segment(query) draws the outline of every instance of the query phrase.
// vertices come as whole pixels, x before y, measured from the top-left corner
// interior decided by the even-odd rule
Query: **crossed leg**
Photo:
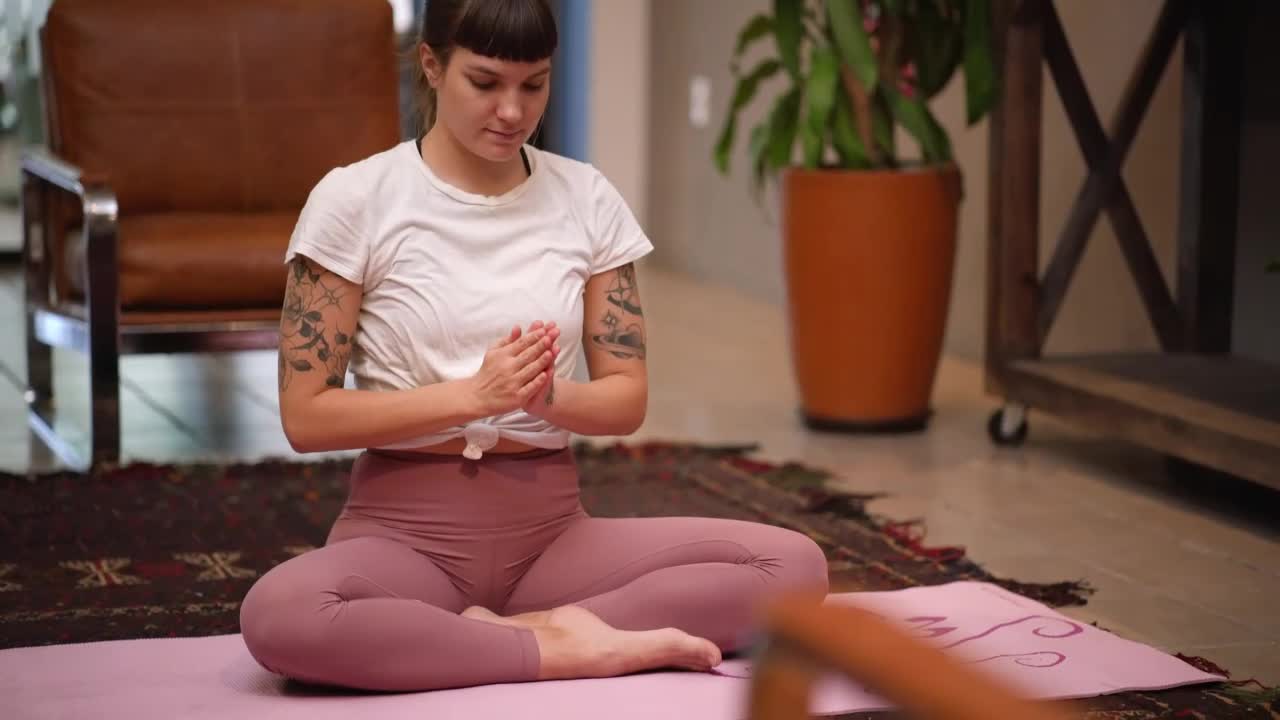
[[[533,633],[524,628],[502,627],[459,615],[467,601],[440,568],[426,556],[396,541],[377,537],[360,537],[328,545],[284,562],[265,574],[250,590],[241,606],[241,630],[250,653],[267,669],[306,682],[378,690],[422,690],[537,679],[539,651]]]
[[[666,517],[662,518],[584,518],[573,523],[547,547],[518,584],[502,611],[520,624],[535,626],[548,621],[547,611],[569,604],[588,611],[614,629],[633,631],[673,628],[709,641],[725,652],[740,649],[751,641],[760,604],[780,592],[801,591],[824,597],[829,588],[825,555],[813,541],[801,533],[764,524],[716,518]]]
[[[738,649],[750,641],[755,609],[771,594],[791,589],[826,594],[826,562],[819,547],[802,534],[762,524],[703,518],[583,519],[574,522],[543,551],[516,587],[503,611],[520,617],[503,619],[479,608],[465,609],[466,599],[437,565],[418,551],[387,538],[362,537],[335,543],[282,563],[262,577],[247,594],[241,609],[241,628],[247,648],[263,667],[299,680],[375,690],[420,690],[555,678],[609,676],[658,667],[710,668],[719,662],[720,652]]]

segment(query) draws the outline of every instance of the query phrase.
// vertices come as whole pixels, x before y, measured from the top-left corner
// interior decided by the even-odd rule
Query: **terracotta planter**
[[[842,430],[916,430],[926,426],[948,311],[954,262],[961,177],[954,165],[903,171],[831,171],[787,170],[782,177],[782,223],[793,362],[805,421],[814,428]]]

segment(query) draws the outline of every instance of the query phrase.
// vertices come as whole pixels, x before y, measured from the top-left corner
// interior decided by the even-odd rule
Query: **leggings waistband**
[[[370,448],[365,452],[380,457],[405,462],[428,464],[432,463],[464,461],[483,464],[487,462],[499,462],[507,460],[532,460],[546,458],[565,453],[571,453],[570,447],[545,449],[540,448],[514,453],[498,453],[488,452],[478,460],[470,460],[464,457],[459,453],[436,453],[376,448]]]

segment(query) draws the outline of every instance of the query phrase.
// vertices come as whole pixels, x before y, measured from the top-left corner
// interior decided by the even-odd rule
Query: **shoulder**
[[[590,163],[541,150],[536,150],[538,161],[542,163],[547,182],[564,196],[593,234],[605,231],[618,215],[629,211],[629,206],[617,188],[600,169]]]
[[[609,181],[600,170],[590,163],[554,153],[549,151],[533,148],[529,151],[535,154],[536,161],[542,164],[544,173],[552,182],[573,193],[575,197],[581,198],[585,195],[599,191],[602,186],[609,186]]]
[[[311,190],[307,203],[342,212],[359,213],[366,208],[370,199],[380,188],[394,183],[405,170],[404,156],[407,151],[406,145],[413,141],[406,141],[380,152],[349,164],[335,167],[326,172]]]

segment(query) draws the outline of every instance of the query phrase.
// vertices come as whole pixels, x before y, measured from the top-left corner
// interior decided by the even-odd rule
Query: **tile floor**
[[[995,449],[985,434],[985,420],[996,401],[983,395],[980,367],[955,358],[944,359],[935,395],[936,416],[927,433],[910,436],[850,437],[807,432],[797,419],[781,310],[658,268],[642,267],[640,279],[650,330],[651,406],[646,424],[634,438],[760,444],[762,458],[799,461],[831,469],[850,487],[891,493],[871,509],[896,518],[924,518],[931,543],[965,545],[973,558],[997,574],[1032,581],[1084,578],[1098,590],[1087,606],[1067,613],[1169,651],[1206,656],[1241,676],[1280,685],[1280,494],[1245,484],[1188,485],[1167,479],[1159,456],[1070,428],[1033,413],[1031,439],[1023,449]],[[122,361],[122,417],[125,458],[165,461],[293,455],[276,421],[275,356],[268,351],[212,356],[136,356]],[[0,332],[11,341],[0,345],[0,468],[12,471],[53,467],[56,462],[26,430],[21,390],[25,376],[20,277],[13,269],[0,272]],[[61,404],[59,424],[67,434],[83,438],[87,415],[86,362],[77,353],[55,352],[56,385]],[[0,212],[0,233],[16,232],[16,217]]]

